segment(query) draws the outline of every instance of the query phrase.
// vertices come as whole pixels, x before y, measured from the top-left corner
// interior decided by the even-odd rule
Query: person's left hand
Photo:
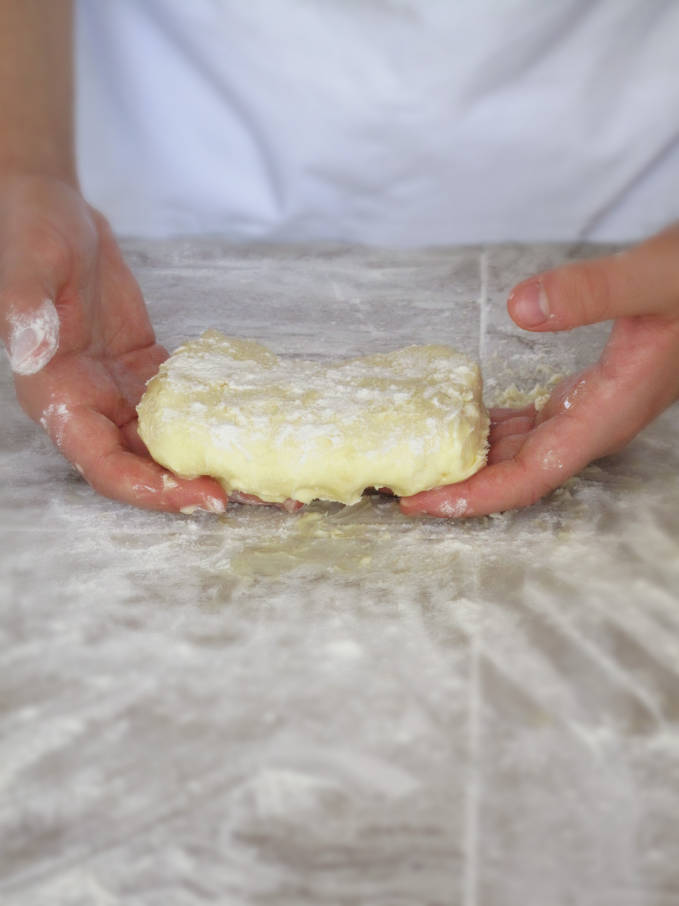
[[[530,505],[560,485],[592,461],[618,451],[679,396],[679,224],[626,252],[596,260],[573,263],[518,284],[507,301],[510,315],[521,328],[542,332],[563,330],[616,318],[613,330],[598,362],[559,384],[542,410],[491,409],[490,449],[487,466],[463,482],[427,491],[400,501],[401,509],[408,514],[425,513],[436,516],[476,516]]]

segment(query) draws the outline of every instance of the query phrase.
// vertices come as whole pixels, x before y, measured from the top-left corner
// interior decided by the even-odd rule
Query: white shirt
[[[642,0],[246,0],[79,0],[77,42],[78,90],[78,149],[83,187],[89,199],[109,216],[116,231],[140,235],[215,232],[237,239],[328,239],[408,245],[510,240],[629,239],[648,234],[679,215],[679,3]]]

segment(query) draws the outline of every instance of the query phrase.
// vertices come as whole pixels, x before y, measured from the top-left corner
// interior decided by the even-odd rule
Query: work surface
[[[5,360],[0,371],[3,417],[0,495],[0,902],[5,906],[190,906],[194,904],[524,906],[675,906],[679,899],[679,411],[670,410],[619,455],[594,465],[549,498],[526,511],[461,522],[404,518],[393,501],[370,496],[353,508],[315,504],[292,516],[267,508],[230,507],[224,517],[164,515],[140,511],[97,497],[15,404]],[[607,332],[601,326],[558,336],[525,336],[509,322],[503,303],[512,284],[533,271],[593,250],[545,247],[389,252],[339,248],[233,249],[216,241],[125,244],[126,255],[146,294],[159,339],[170,347],[210,326],[263,341],[282,354],[334,357],[381,351],[412,343],[446,342],[482,359],[489,398],[498,397],[513,383],[523,392],[593,360]]]

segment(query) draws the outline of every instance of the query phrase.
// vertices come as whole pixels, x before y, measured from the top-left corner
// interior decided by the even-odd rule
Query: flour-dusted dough
[[[354,504],[367,487],[388,487],[401,496],[465,479],[486,463],[488,419],[482,400],[480,371],[476,364],[446,346],[412,346],[389,353],[339,362],[304,361],[293,357],[280,358],[254,341],[230,338],[212,329],[177,349],[150,382],[138,408],[139,432],[154,459],[182,477],[209,475],[218,479],[227,491],[239,490],[276,503],[290,498],[305,502],[318,498]]]

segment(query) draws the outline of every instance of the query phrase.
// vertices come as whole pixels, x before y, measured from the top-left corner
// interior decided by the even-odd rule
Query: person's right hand
[[[205,477],[186,481],[170,474],[150,458],[137,433],[135,408],[147,382],[168,354],[156,341],[139,286],[127,267],[105,218],[89,206],[76,189],[56,179],[17,174],[0,179],[0,333],[9,354],[18,400],[29,416],[45,428],[55,445],[97,491],[109,497],[143,507],[171,511],[197,507],[213,512],[224,512],[227,494],[215,480]]]

